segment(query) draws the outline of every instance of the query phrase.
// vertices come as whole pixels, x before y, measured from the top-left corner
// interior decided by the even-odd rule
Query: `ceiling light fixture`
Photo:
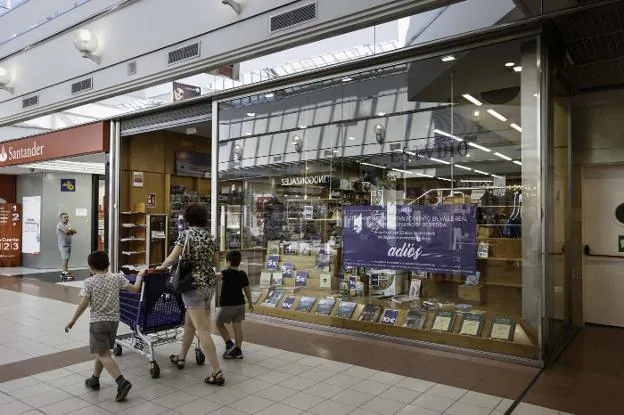
[[[516,66],[513,68],[514,72],[517,72],[518,73],[522,71],[522,67],[520,66]]]
[[[95,55],[95,53],[99,47],[99,43],[97,38],[90,30],[86,29],[81,29],[76,31],[73,42],[74,46],[81,54],[83,58],[89,59],[99,65],[101,62],[101,58]]]
[[[494,181],[490,179],[463,179],[459,181],[462,183],[491,183]]]
[[[222,0],[222,4],[228,5],[229,6],[234,10],[237,15],[240,15],[242,11],[242,7],[240,3],[238,1],[234,0]]]
[[[492,109],[488,109],[487,111],[488,113],[501,121],[506,122],[507,120],[507,118],[503,116],[503,115]]]
[[[342,82],[346,83],[351,81],[354,79],[351,77],[346,77],[342,79]]]
[[[378,111],[377,116],[382,117],[386,115],[386,112],[379,112]]]
[[[521,166],[522,166],[522,162],[515,160],[514,159],[513,163],[518,165]]]
[[[428,158],[432,161],[448,165],[450,164],[450,162],[443,160],[432,157]]]
[[[13,79],[11,74],[8,69],[4,68],[5,67],[0,67],[0,89],[4,90],[12,94],[13,92],[13,88],[9,87],[9,85],[12,81]]]
[[[299,125],[298,128],[301,129],[305,129],[308,127],[305,125]]]
[[[489,176],[490,174],[480,170],[474,169],[474,173],[475,171],[476,173],[484,175]]]
[[[473,115],[475,116],[473,117],[478,117],[480,116],[480,112],[477,110],[478,111],[474,111]]]
[[[473,171],[473,169],[459,164],[455,164],[454,167],[465,170],[469,171]]]
[[[454,140],[461,142],[463,142],[463,139],[459,137],[453,135],[438,129],[434,129],[432,133],[437,134],[445,136],[453,139]]]
[[[481,102],[470,94],[463,94],[462,97],[466,99],[468,101],[478,106],[482,106],[482,102]]]
[[[456,60],[455,56],[452,55],[448,55],[441,58],[442,63],[443,62],[451,62]]]
[[[506,64],[505,62],[505,67],[510,68],[515,66],[515,63],[513,62],[507,62]]]
[[[376,140],[379,144],[383,144],[385,139],[386,131],[386,127],[382,124],[376,124],[374,128],[374,129]]]
[[[433,177],[435,176],[426,174],[420,173],[416,173],[418,176],[430,178],[435,178]]]
[[[357,139],[355,137],[351,136],[349,136],[348,139],[349,140],[353,141],[353,140]]]
[[[468,142],[468,145],[474,148],[481,150],[485,152],[491,152],[491,149],[485,147],[480,145],[473,142]]]
[[[378,168],[382,169],[386,169],[386,167],[379,165],[374,164],[365,162],[360,162],[361,165],[363,165]]]
[[[512,158],[500,153],[496,152],[494,152],[494,155],[507,161],[512,161]]]
[[[510,126],[519,132],[522,132],[522,128],[518,125],[515,123],[511,123]]]
[[[405,170],[394,168],[393,168],[390,170],[406,174],[412,174],[412,172]]]
[[[253,112],[247,112],[246,116],[247,115],[249,117],[254,117],[256,114]]]
[[[275,94],[271,92],[267,93],[265,93],[264,97],[265,95],[265,98],[271,99],[269,98],[274,98]]]

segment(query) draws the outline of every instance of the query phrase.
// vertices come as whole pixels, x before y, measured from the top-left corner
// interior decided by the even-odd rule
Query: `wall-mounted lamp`
[[[385,139],[386,131],[386,127],[382,124],[376,124],[374,128],[376,140],[379,144],[383,144]]]
[[[242,158],[243,150],[242,146],[238,143],[234,145],[233,152],[236,158],[239,160]]]
[[[293,138],[292,136],[291,142],[297,152],[301,152],[303,148],[303,140],[300,136],[296,135]]]
[[[225,4],[230,6],[238,15],[241,14],[242,8],[241,4],[238,1],[234,0],[222,0],[222,4]]]
[[[12,94],[13,92],[13,88],[9,86],[13,79],[11,74],[8,69],[4,68],[5,67],[0,67],[0,89],[4,90]]]
[[[79,29],[75,34],[73,43],[76,49],[81,53],[82,57],[90,59],[99,65],[101,61],[100,57],[95,55],[96,50],[97,51],[99,44],[97,37],[93,35],[91,31],[86,29]]]

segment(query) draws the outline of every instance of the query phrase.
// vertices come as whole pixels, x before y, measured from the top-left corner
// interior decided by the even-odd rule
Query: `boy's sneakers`
[[[243,359],[243,354],[241,349],[237,347],[233,347],[233,348],[229,350],[224,354],[224,358],[227,359]]]
[[[91,377],[85,380],[85,385],[89,388],[93,390],[99,390],[100,388],[100,386],[99,379],[94,377],[95,376],[91,376]]]
[[[132,387],[132,384],[128,381],[124,379],[122,382],[118,383],[118,389],[116,397],[116,402],[121,402],[125,400],[129,392]]]
[[[229,354],[235,347],[235,343],[230,340],[231,341],[226,342],[225,347],[225,351],[223,354],[223,358],[226,358],[227,360]]]

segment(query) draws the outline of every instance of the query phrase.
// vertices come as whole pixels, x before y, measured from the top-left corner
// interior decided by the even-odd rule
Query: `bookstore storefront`
[[[243,266],[252,280],[256,313],[266,318],[281,318],[300,325],[315,324],[342,331],[347,330],[387,336],[404,342],[424,342],[444,348],[455,347],[531,361],[543,360],[544,325],[550,318],[567,321],[564,301],[550,311],[545,305],[545,272],[563,274],[563,265],[544,258],[543,230],[548,226],[549,210],[566,206],[545,206],[542,197],[551,180],[542,176],[542,163],[549,163],[548,143],[542,139],[543,88],[540,38],[530,37],[435,56],[368,68],[217,102],[219,112],[213,115],[213,130],[218,132],[218,195],[216,236],[223,251],[238,249],[243,252]],[[559,156],[560,166],[548,166],[549,176],[568,163]],[[559,177],[561,200],[565,201],[565,180]],[[554,239],[565,240],[562,230],[556,230]]]

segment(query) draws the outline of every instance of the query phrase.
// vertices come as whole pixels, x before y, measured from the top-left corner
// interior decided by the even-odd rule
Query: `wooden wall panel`
[[[17,176],[11,175],[0,175],[0,199],[4,199],[7,203],[16,203],[16,190]]]

